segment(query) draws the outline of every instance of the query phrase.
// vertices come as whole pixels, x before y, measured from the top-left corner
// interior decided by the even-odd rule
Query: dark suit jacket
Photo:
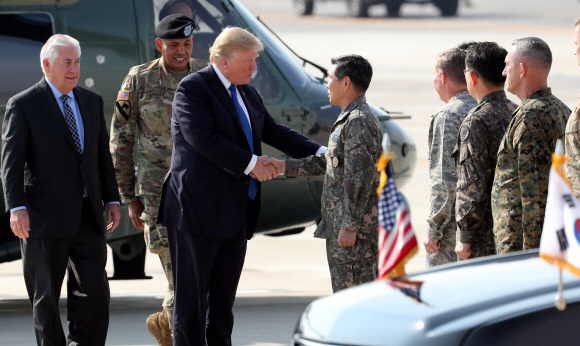
[[[234,236],[245,228],[249,240],[253,234],[258,216],[260,197],[259,193],[255,200],[258,207],[246,218],[249,183],[250,178],[244,172],[252,157],[239,117],[231,97],[211,65],[183,79],[177,89],[173,104],[172,126],[173,148],[171,167],[164,184],[158,221],[167,227],[173,227],[192,234],[226,239]],[[276,123],[264,106],[260,96],[250,84],[237,86],[249,113],[254,141],[255,155],[262,156],[261,141],[287,153],[290,157],[300,158],[315,154],[321,145],[283,125]]]
[[[82,158],[77,151],[70,130],[50,88],[44,78],[40,82],[11,98],[8,102],[2,128],[1,174],[7,210],[21,206],[26,206],[30,217],[30,236],[42,238],[73,237],[78,230],[81,221],[83,201],[83,187],[85,188],[92,205],[99,228],[105,232],[103,213],[105,203],[119,201],[119,197],[108,142],[108,135],[103,114],[103,100],[98,94],[78,86],[73,89],[80,111],[83,122],[85,140]]]

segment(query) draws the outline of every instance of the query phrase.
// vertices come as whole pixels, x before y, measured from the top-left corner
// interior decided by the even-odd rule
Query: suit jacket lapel
[[[228,109],[236,122],[243,132],[243,127],[240,120],[236,109],[232,99],[228,92],[214,70],[211,64],[208,69],[208,79],[212,85],[212,89],[214,92]]]
[[[42,107],[51,119],[55,122],[57,126],[63,133],[76,152],[76,147],[70,130],[62,112],[57,102],[53,93],[43,77],[38,86],[39,100]]]
[[[80,96],[80,91],[79,87],[75,87],[73,90],[77,104],[78,104],[83,124],[84,134],[84,145],[83,154],[85,154],[88,150],[88,145],[90,142],[89,138],[91,133],[91,126],[88,106],[84,103],[82,98]],[[83,155],[84,158],[87,155]]]

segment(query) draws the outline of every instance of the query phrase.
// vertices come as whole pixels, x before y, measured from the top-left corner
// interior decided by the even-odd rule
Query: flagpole
[[[566,157],[562,140],[558,139],[556,143],[555,151],[552,156],[552,164],[558,173],[564,178],[567,176],[564,173],[564,166],[566,162]],[[560,311],[564,311],[566,308],[566,300],[563,294],[563,265],[558,265],[559,269],[559,273],[558,292],[555,297],[555,304],[556,308]],[[567,178],[566,180],[569,184]]]
[[[555,304],[556,308],[560,311],[564,311],[566,308],[566,300],[564,296],[563,295],[563,280],[562,267],[560,267],[559,270],[559,275],[558,292],[556,296],[555,297]]]

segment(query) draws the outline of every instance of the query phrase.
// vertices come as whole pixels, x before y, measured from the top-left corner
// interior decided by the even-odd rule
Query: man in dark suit
[[[168,229],[170,251],[173,268],[175,295],[174,326],[174,345],[230,345],[233,320],[232,307],[246,252],[246,241],[252,237],[257,222],[260,205],[260,181],[272,178],[276,173],[274,167],[264,164],[266,157],[261,155],[261,142],[266,143],[294,157],[304,157],[325,151],[324,147],[285,126],[276,123],[266,109],[257,91],[248,84],[256,66],[255,60],[263,46],[260,40],[245,30],[238,28],[226,28],[216,39],[210,51],[212,65],[184,78],[177,89],[173,104],[172,133],[174,142],[171,167],[164,184],[159,219]]]
[[[108,328],[109,314],[109,289],[105,266],[107,257],[103,209],[107,215],[107,230],[112,231],[118,224],[120,216],[119,199],[103,112],[103,99],[97,94],[77,86],[80,70],[80,47],[78,41],[68,35],[53,35],[44,45],[40,54],[44,78],[35,85],[11,98],[8,102],[2,129],[1,174],[7,210],[11,211],[10,224],[14,234],[21,239],[24,277],[33,312],[34,326],[38,345],[63,345],[67,343],[60,321],[59,300],[64,274],[68,270],[67,293],[68,345],[104,345]]]

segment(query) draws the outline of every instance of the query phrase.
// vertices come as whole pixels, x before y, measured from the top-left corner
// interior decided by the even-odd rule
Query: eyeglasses
[[[462,73],[466,74],[472,72],[474,73],[477,78],[480,78],[477,72],[473,70],[470,70],[466,69],[462,71],[464,72]]]

